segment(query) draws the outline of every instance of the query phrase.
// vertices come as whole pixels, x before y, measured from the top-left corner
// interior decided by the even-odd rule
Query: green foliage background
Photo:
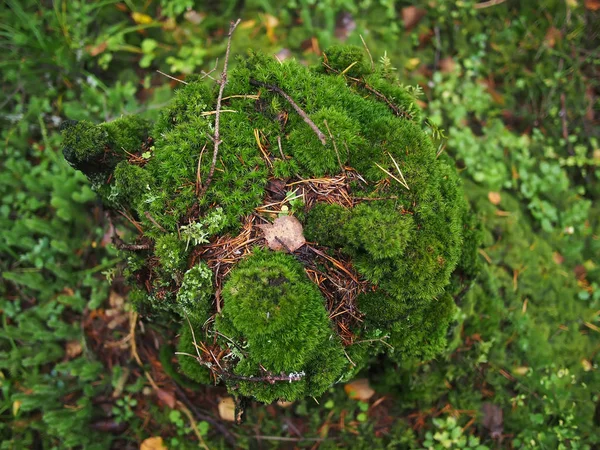
[[[6,0],[0,7],[1,80],[0,265],[2,280],[0,287],[0,448],[127,448],[152,435],[161,435],[170,448],[197,447],[188,422],[144,393],[144,381],[128,374],[136,364],[126,361],[108,368],[86,345],[81,318],[105,305],[119,256],[102,240],[108,226],[87,181],[66,165],[59,152],[58,126],[64,118],[99,122],[137,111],[150,119],[172,96],[174,84],[154,72],[155,68],[178,77],[211,69],[224,50],[223,34],[231,18],[243,17],[231,51],[242,54],[249,44],[271,54],[286,49],[301,60],[316,61],[316,46],[322,49],[347,36],[346,43],[361,45],[361,34],[376,59],[387,53],[386,64],[397,67],[407,84],[421,84],[425,91],[425,115],[446,132],[440,148],[456,159],[471,201],[484,225],[483,271],[476,286],[461,299],[459,319],[445,356],[417,367],[382,365],[365,374],[385,401],[378,405],[350,400],[339,386],[318,401],[299,401],[289,408],[252,407],[246,425],[233,427],[240,447],[255,448],[257,435],[299,438],[293,428],[300,426],[302,438],[321,439],[320,448],[486,448],[591,448],[599,443],[600,274],[599,211],[598,47],[600,18],[583,0],[526,2],[511,0],[483,9],[475,8],[475,1],[305,0],[214,2],[188,0],[143,2]],[[501,441],[492,437],[484,404],[493,404],[503,410]],[[405,7],[423,7],[426,13],[409,31],[401,17]],[[226,445],[214,426],[201,422],[201,429],[210,448]],[[313,446],[315,441],[262,440],[264,447]],[[101,432],[100,421],[127,422],[126,432]],[[144,410],[156,417],[158,429],[144,425]],[[73,358],[66,351],[76,342],[82,352]],[[501,194],[497,206],[488,199],[490,191]],[[105,397],[114,402],[108,412],[100,404]],[[351,27],[339,26],[349,17]]]

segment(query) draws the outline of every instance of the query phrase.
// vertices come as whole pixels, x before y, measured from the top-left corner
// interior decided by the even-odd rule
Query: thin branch
[[[315,133],[323,145],[326,145],[326,139],[323,133],[315,124],[310,118],[297,104],[290,96],[279,87],[275,85],[265,83],[252,79],[249,80],[251,85],[265,88],[282,96],[296,111],[310,127]]]
[[[282,160],[285,161],[286,161],[286,159],[282,149],[281,138],[281,136],[277,136],[277,140],[279,151],[282,157]]]
[[[147,210],[146,212],[145,210],[144,214],[155,226],[161,230],[161,231],[166,232],[165,228],[160,225]]]
[[[323,121],[330,137],[332,141],[335,152],[337,156],[338,161],[341,171],[341,173],[345,173],[345,170],[341,160],[340,155],[338,150],[334,139],[326,119]]]
[[[188,85],[189,83],[185,81],[172,76],[165,73],[159,70],[157,70],[158,73],[166,77],[183,84]]]
[[[197,168],[196,181],[196,195],[198,196],[200,189],[202,185],[201,174],[201,169],[200,171],[202,158],[204,152],[206,148],[206,143],[201,150],[199,157]]]
[[[242,20],[238,18],[236,22],[231,22],[229,31],[223,70],[219,83],[220,84],[215,113],[215,122],[214,145],[213,156],[210,169],[206,183],[202,188],[198,196],[200,199],[205,193],[212,180],[214,173],[221,141],[220,136],[220,120],[221,106],[224,90],[227,80],[227,72],[232,36],[236,28],[241,21]]]

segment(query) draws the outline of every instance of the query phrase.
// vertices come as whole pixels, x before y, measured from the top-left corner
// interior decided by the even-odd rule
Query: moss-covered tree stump
[[[165,320],[175,317],[181,324],[178,354],[181,372],[200,383],[223,382],[236,395],[253,397],[263,402],[321,395],[331,384],[349,379],[381,352],[398,361],[407,358],[430,359],[442,350],[456,311],[455,300],[475,276],[478,233],[452,162],[436,150],[412,95],[382,66],[372,67],[357,47],[340,47],[327,50],[319,66],[308,68],[294,61],[281,62],[254,52],[230,69],[221,97],[220,86],[198,79],[188,79],[154,125],[134,115],[98,125],[85,122],[67,123],[63,129],[65,159],[88,176],[106,206],[128,218],[140,232],[135,243],[118,243],[128,256],[126,274],[134,287],[130,297],[141,313]]]

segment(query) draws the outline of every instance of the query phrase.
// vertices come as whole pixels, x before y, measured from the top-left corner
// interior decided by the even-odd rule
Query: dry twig
[[[213,156],[210,169],[206,183],[202,188],[198,196],[199,198],[203,196],[211,183],[214,173],[221,141],[220,136],[220,120],[221,106],[224,90],[227,80],[227,72],[232,36],[241,19],[239,19],[235,22],[232,22],[229,30],[224,65],[219,84],[220,84],[215,113],[215,131],[213,139],[214,141],[214,145]]]
[[[323,133],[315,124],[310,118],[297,104],[290,96],[279,87],[275,85],[264,83],[250,78],[250,84],[254,86],[263,87],[282,96],[296,111],[310,127],[315,133],[323,145],[326,145],[326,139]]]

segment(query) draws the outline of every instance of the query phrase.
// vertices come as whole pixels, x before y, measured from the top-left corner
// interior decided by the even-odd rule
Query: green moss
[[[103,129],[107,132],[111,140],[111,145],[114,151],[135,154],[141,150],[142,145],[146,140],[150,134],[151,125],[149,121],[136,115],[129,115],[101,125]]]
[[[221,314],[217,318],[216,328],[228,332],[246,344],[242,345],[248,354],[236,365],[235,371],[237,375],[260,377],[263,368],[274,374],[295,374],[301,379],[291,382],[279,382],[272,385],[267,382],[239,382],[239,391],[246,395],[252,394],[259,400],[269,402],[279,398],[294,400],[306,395],[319,395],[338,378],[344,365],[342,347],[331,328],[320,292],[304,273],[302,266],[289,255],[256,249],[249,258],[240,263],[232,272],[223,289],[222,295],[224,306]],[[327,365],[329,372],[314,362],[325,355],[334,365]]]
[[[176,298],[176,308],[180,313],[196,323],[203,324],[210,316],[214,291],[213,284],[213,275],[211,269],[203,262],[188,270],[185,274]]]
[[[114,181],[111,192],[111,200],[116,201],[126,207],[131,208],[135,208],[142,199],[145,193],[149,192],[152,181],[147,171],[141,167],[129,163],[125,161],[121,161],[115,168],[114,173]]]
[[[92,179],[107,205],[128,211],[155,247],[147,256],[133,260],[128,279],[142,283],[144,293],[134,295],[140,311],[190,317],[198,331],[197,339],[229,352],[223,368],[215,371],[215,376],[237,393],[267,402],[277,398],[293,399],[318,394],[336,381],[348,379],[382,351],[398,360],[430,358],[442,350],[450,322],[454,316],[454,295],[460,301],[479,269],[477,250],[481,236],[450,158],[437,154],[412,94],[389,74],[389,67],[371,67],[358,47],[330,48],[319,67],[308,68],[292,60],[281,62],[254,51],[231,67],[225,88],[219,129],[221,141],[214,168],[215,105],[219,86],[190,77],[152,126],[134,116],[99,125],[83,122],[65,127],[65,156]],[[207,267],[206,258],[213,258],[213,244],[236,236],[248,216],[265,214],[258,207],[272,201],[265,189],[270,178],[278,183],[344,175],[348,177],[348,196],[353,198],[352,207],[343,207],[306,189],[302,205],[292,205],[292,213],[302,222],[306,239],[333,255],[344,254],[360,277],[371,284],[354,304],[365,316],[354,331],[357,343],[343,348],[319,288],[307,277],[303,266],[291,255],[258,249],[231,268],[211,261],[215,274]],[[182,368],[194,379],[206,378],[208,369],[190,357]],[[131,156],[151,145],[143,167],[130,164]],[[211,322],[216,285],[224,283],[219,302],[221,312]],[[295,381],[267,383],[264,374],[291,374]],[[259,230],[253,229],[251,240],[264,248]],[[191,254],[197,263],[186,272]],[[302,262],[311,252],[296,252]],[[325,144],[315,132],[314,126],[323,133]],[[285,97],[293,98],[302,115]],[[220,277],[230,269],[227,280]]]
[[[185,249],[185,244],[176,234],[172,233],[173,234],[166,234],[156,239],[154,249],[155,255],[159,258],[161,266],[165,273],[175,275],[180,272],[184,271],[187,265],[187,253]]]
[[[357,46],[344,46],[340,45],[330,47],[324,52],[325,56],[324,58],[329,66],[333,69],[340,72],[345,72],[346,75],[352,77],[359,77],[370,72],[371,70],[365,61],[363,49]]]

